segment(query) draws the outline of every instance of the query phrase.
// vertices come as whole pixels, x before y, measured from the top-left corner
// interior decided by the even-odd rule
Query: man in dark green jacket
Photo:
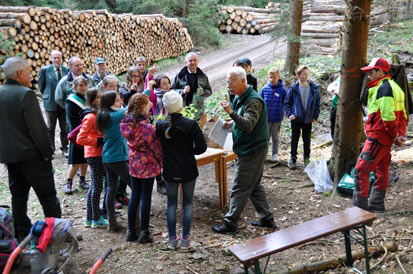
[[[9,187],[12,198],[12,209],[15,225],[16,238],[20,240],[24,239],[30,231],[31,222],[27,215],[27,203],[31,186],[39,199],[46,217],[61,217],[60,205],[56,195],[51,158],[53,151],[49,138],[47,129],[34,91],[30,89],[32,77],[30,64],[22,57],[11,57],[6,60],[2,67],[6,80],[6,84],[0,87],[0,137],[0,162],[7,165],[9,180]]]
[[[234,181],[231,195],[229,212],[224,216],[224,223],[213,227],[213,231],[217,233],[235,233],[240,216],[249,199],[252,203],[257,211],[260,219],[251,223],[252,225],[273,228],[277,227],[274,221],[272,212],[268,204],[266,197],[265,190],[261,183],[264,164],[267,155],[269,135],[266,106],[262,98],[247,83],[245,71],[239,67],[233,67],[227,74],[227,85],[230,95],[235,95],[234,99],[229,103],[227,94],[226,99],[221,105],[231,118],[232,122],[226,122],[224,126],[228,127],[232,126],[233,146],[233,150],[238,156]]]

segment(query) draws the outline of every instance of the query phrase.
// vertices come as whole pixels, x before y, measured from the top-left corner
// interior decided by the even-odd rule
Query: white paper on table
[[[227,136],[229,132],[229,128],[223,128],[224,124],[224,122],[220,117],[212,129],[208,137],[209,138],[216,143],[221,146],[224,146]]]

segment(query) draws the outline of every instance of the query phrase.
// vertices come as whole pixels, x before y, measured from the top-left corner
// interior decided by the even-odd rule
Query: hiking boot
[[[179,238],[177,235],[174,239],[168,239],[168,249],[175,250],[176,250],[178,244]]]
[[[110,218],[108,219],[109,223],[107,229],[108,232],[116,232],[120,231],[123,227],[118,223],[116,217],[114,218]]]
[[[141,230],[139,235],[138,242],[141,243],[151,243],[153,242],[153,238],[151,232],[148,230]]]
[[[87,180],[81,180],[83,179],[79,180],[79,184],[80,188],[85,189],[83,190],[89,189],[89,184],[85,181]]]
[[[69,179],[68,179],[63,189],[65,194],[69,195],[73,194],[72,187],[72,185],[73,181]]]
[[[181,244],[180,248],[183,249],[189,249],[191,245],[190,243],[191,237],[192,236],[188,236],[185,240],[182,236],[181,243]]]
[[[215,233],[224,234],[234,234],[236,231],[236,227],[234,226],[229,225],[227,222],[225,222],[219,225],[213,226],[212,228]]]
[[[164,180],[159,180],[161,181],[157,181],[157,192],[162,195],[166,195],[167,194],[166,191],[166,185]]]
[[[276,229],[277,227],[277,226],[274,220],[272,219],[267,219],[269,220],[264,220],[254,221],[250,224],[253,226],[258,226],[267,228]]]
[[[374,187],[373,187],[371,191],[370,196],[368,200],[368,211],[375,213],[383,213],[385,210],[384,200],[386,192],[386,191],[381,190]]]
[[[308,158],[304,158],[304,165],[306,168],[309,163],[310,163],[310,159]]]
[[[90,228],[92,225],[92,220],[90,220],[86,219],[84,227],[86,228]]]
[[[368,205],[368,197],[360,197],[359,193],[360,192],[355,189],[353,191],[353,205],[363,209],[365,210],[369,210]]]
[[[109,221],[105,220],[101,215],[98,221],[94,221],[93,219],[92,224],[92,226],[90,227],[95,228],[104,228],[108,226],[108,222]]]
[[[295,170],[296,168],[296,164],[294,160],[293,159],[289,159],[288,162],[288,166],[291,170]]]
[[[133,231],[127,230],[126,236],[125,240],[128,242],[133,242],[138,240],[138,236],[136,232],[137,231]]]

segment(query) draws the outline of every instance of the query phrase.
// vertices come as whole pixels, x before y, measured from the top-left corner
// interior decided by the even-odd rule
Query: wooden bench
[[[339,232],[344,234],[346,253],[346,265],[359,273],[363,273],[353,267],[353,261],[351,253],[351,246],[350,239],[354,240],[358,243],[363,244],[364,248],[366,264],[366,272],[370,273],[368,253],[366,229],[365,225],[370,224],[376,218],[375,214],[366,211],[357,207],[352,207],[345,210],[306,222],[250,240],[240,244],[231,247],[229,250],[244,266],[245,273],[249,273],[249,267],[254,273],[264,273],[271,255],[290,248]],[[361,243],[350,235],[351,230],[357,231],[363,238],[363,242]],[[268,256],[268,258],[263,272],[260,269],[259,259]],[[361,227],[362,231],[359,230]]]

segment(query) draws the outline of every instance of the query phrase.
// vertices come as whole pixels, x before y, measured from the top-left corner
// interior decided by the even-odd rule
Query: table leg
[[[219,186],[220,208],[223,209],[224,205],[223,187],[222,178],[222,167],[223,157],[219,157],[219,160],[214,162],[215,164],[215,172],[216,180]]]
[[[351,250],[351,244],[349,234],[350,233],[349,230],[345,230],[341,232],[344,234],[345,245],[346,255],[346,259],[347,267],[353,267],[353,260]]]

